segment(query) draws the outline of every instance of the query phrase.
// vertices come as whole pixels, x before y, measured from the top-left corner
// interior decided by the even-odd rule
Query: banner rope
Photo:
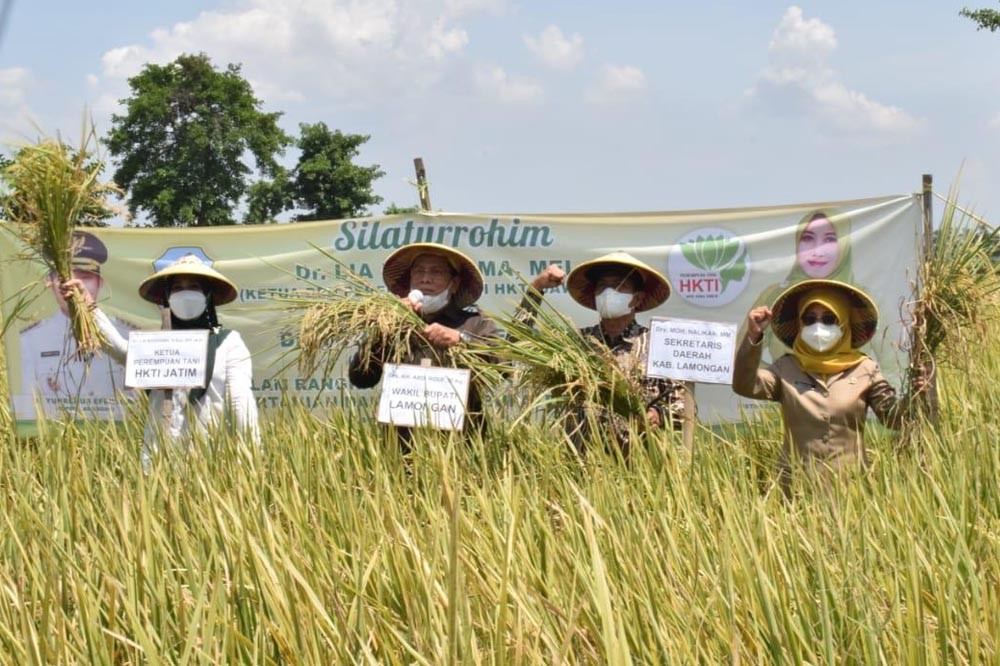
[[[966,209],[958,205],[955,201],[951,200],[946,197],[941,195],[933,191],[933,195],[941,201],[953,207],[963,214],[969,217],[978,223],[987,227],[994,228],[995,226],[984,218],[978,216]]]

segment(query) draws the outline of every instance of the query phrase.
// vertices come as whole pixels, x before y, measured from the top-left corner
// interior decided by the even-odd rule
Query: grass
[[[895,435],[879,430],[871,446],[877,457],[870,473],[821,490],[801,479],[794,500],[783,500],[773,464],[781,428],[771,412],[737,430],[699,431],[692,455],[667,434],[634,449],[628,466],[606,456],[598,445],[585,461],[577,460],[559,431],[529,423],[495,428],[465,444],[438,432],[420,433],[409,465],[367,415],[344,411],[318,417],[290,409],[267,420],[262,450],[239,448],[222,440],[196,443],[189,456],[168,451],[145,477],[138,462],[139,420],[110,432],[100,424],[53,424],[36,440],[6,437],[0,456],[0,650],[6,663],[303,663],[547,664],[554,663],[996,663],[1000,658],[1000,452],[1000,396],[993,390],[1000,354],[992,353],[970,372],[943,370],[941,427],[922,432],[918,451],[895,452]],[[1000,327],[990,325],[983,349],[1000,348]]]
[[[775,461],[782,436],[776,412],[765,409],[734,427],[698,430],[691,452],[671,433],[653,433],[634,445],[627,465],[597,441],[582,461],[557,424],[496,414],[485,432],[464,441],[439,431],[417,432],[410,461],[402,461],[392,435],[375,424],[370,414],[348,409],[317,416],[292,407],[267,415],[261,448],[247,448],[221,434],[186,451],[166,450],[145,476],[140,466],[141,410],[115,429],[100,423],[48,423],[36,439],[15,439],[4,399],[0,418],[0,662],[14,664],[327,664],[500,664],[757,663],[1000,664],[1000,391],[1000,327],[994,299],[976,310],[976,359],[939,365],[940,419],[935,428],[919,428],[907,439],[883,429],[870,430],[871,470],[819,488],[798,477],[790,501],[780,491]],[[959,358],[965,337],[951,334],[940,341],[943,359]]]

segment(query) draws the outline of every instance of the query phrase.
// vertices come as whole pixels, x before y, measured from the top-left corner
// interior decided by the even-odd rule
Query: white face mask
[[[182,290],[170,294],[168,301],[171,312],[179,319],[185,321],[189,321],[197,318],[205,312],[207,305],[206,295],[197,290]]]
[[[611,287],[607,287],[599,294],[595,298],[596,308],[602,319],[613,319],[627,315],[632,312],[631,302],[635,294],[623,293]]]
[[[451,301],[451,290],[447,288],[435,295],[423,295],[421,311],[420,314],[423,316],[434,314],[444,308]]]
[[[829,325],[818,321],[813,324],[802,328],[800,335],[806,345],[819,352],[824,352],[834,347],[840,340],[843,334],[841,328],[837,325]]]

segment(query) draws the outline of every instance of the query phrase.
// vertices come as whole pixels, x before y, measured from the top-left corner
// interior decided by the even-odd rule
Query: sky
[[[7,145],[45,133],[77,138],[87,108],[102,135],[129,92],[127,81],[147,63],[168,63],[182,53],[205,52],[218,67],[238,62],[267,111],[282,111],[281,126],[294,135],[303,121],[371,136],[358,161],[379,164],[387,174],[374,185],[385,204],[416,205],[412,158],[425,159],[433,208],[466,213],[540,213],[689,210],[831,201],[918,191],[922,173],[934,174],[935,190],[943,194],[958,180],[959,201],[990,221],[1000,221],[1000,33],[983,32],[957,12],[967,3],[948,0],[804,2],[705,0],[699,2],[556,0],[174,0],[170,2],[34,0],[12,0],[0,45],[0,141]],[[992,0],[973,0],[973,6],[996,6]]]

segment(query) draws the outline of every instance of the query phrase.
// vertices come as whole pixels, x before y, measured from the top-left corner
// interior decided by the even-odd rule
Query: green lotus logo
[[[747,252],[745,246],[741,252],[739,239],[729,238],[721,234],[717,236],[698,236],[693,240],[681,244],[680,248],[684,257],[690,264],[708,272],[718,273],[723,291],[730,282],[742,280],[746,273],[747,266],[746,261]]]

